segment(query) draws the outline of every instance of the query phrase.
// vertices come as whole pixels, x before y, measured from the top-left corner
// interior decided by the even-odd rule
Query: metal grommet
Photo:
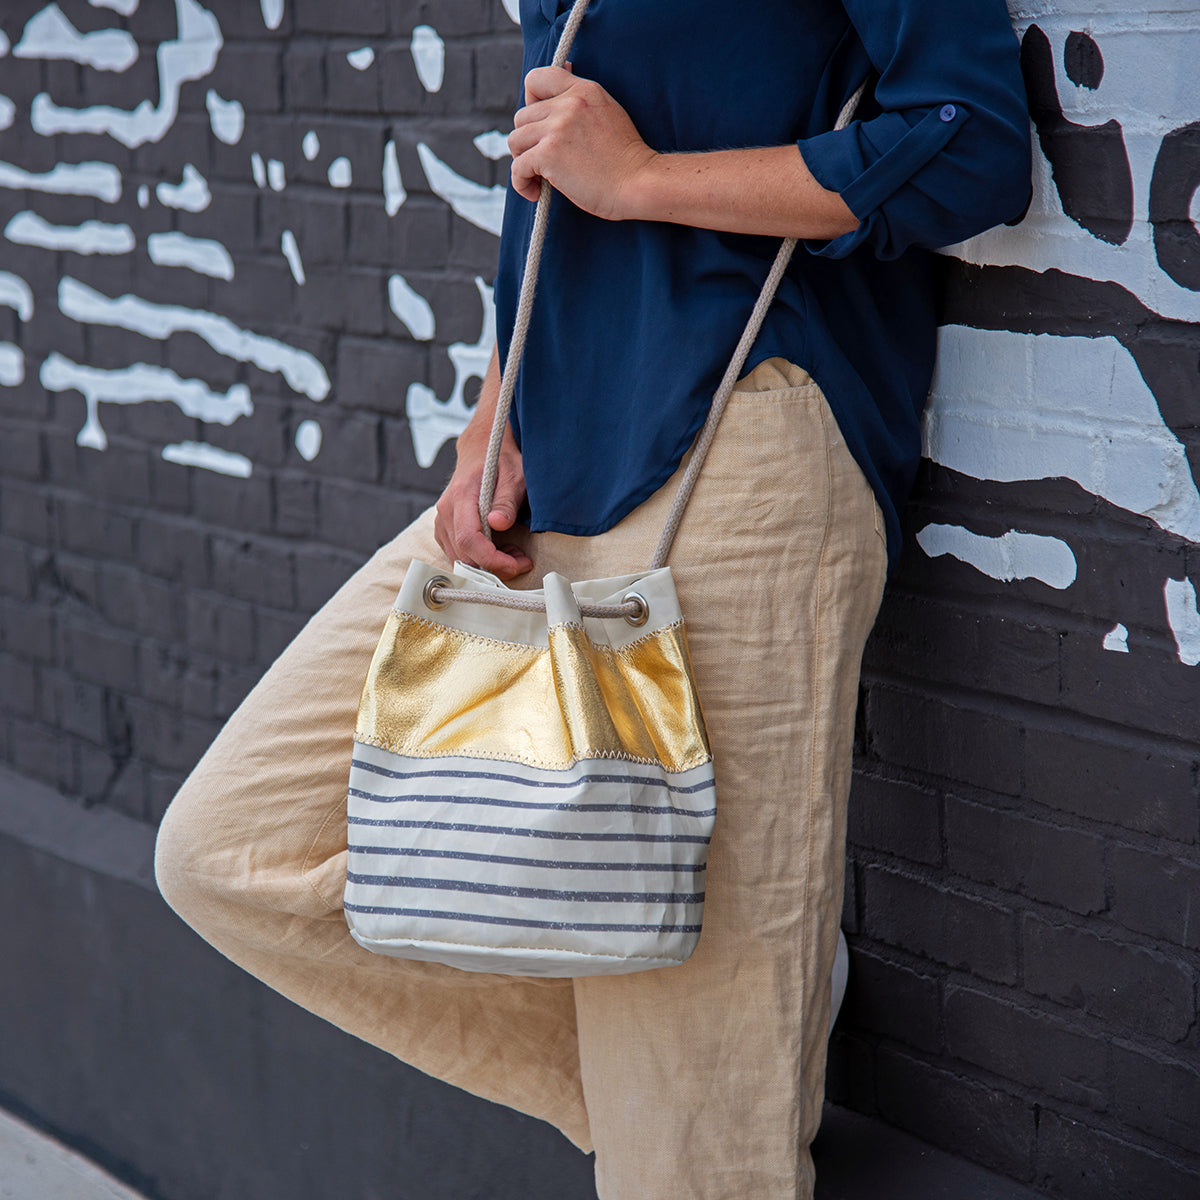
[[[440,588],[452,588],[453,584],[450,578],[441,575],[430,578],[423,587],[422,598],[426,607],[435,611],[448,607],[450,600],[438,600],[433,597],[433,590]]]
[[[622,598],[622,604],[633,602],[638,605],[639,611],[633,615],[627,616],[623,619],[629,624],[636,627],[646,624],[649,616],[649,605],[645,598],[636,591],[628,591]]]

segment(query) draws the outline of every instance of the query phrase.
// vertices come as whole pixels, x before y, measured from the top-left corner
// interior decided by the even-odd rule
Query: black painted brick
[[[1196,1021],[1195,972],[1184,964],[1148,950],[1070,926],[1053,925],[1032,914],[1026,914],[1022,923],[1024,982],[1029,991],[1116,1023],[1127,1029],[1175,1043],[1183,1039]]]
[[[102,686],[79,679],[66,669],[46,668],[40,671],[40,693],[39,716],[46,724],[85,739],[99,746],[107,743],[108,737],[104,690]]]
[[[1153,853],[1126,846],[1114,846],[1112,851],[1113,915],[1122,925],[1180,947],[1200,951],[1200,919],[1192,916],[1193,907],[1200,908],[1200,867],[1173,856]]]
[[[407,507],[403,500],[376,488],[367,488],[338,480],[324,480],[321,491],[320,535],[327,543],[370,554],[397,535],[408,523]]]
[[[185,772],[191,769],[219,730],[219,722],[200,719],[167,709],[159,704],[131,698],[127,703],[135,754],[152,766],[174,772]]]
[[[194,650],[230,662],[245,662],[252,656],[254,645],[254,614],[251,606],[228,597],[200,591],[190,591],[186,598],[187,645]]]
[[[6,481],[0,489],[0,530],[11,536],[36,545],[45,545],[51,543],[53,534],[55,510],[52,500],[37,489]]]
[[[302,629],[308,616],[291,612],[280,612],[262,608],[255,608],[255,643],[256,651],[255,662],[262,667],[270,666]]]
[[[1011,1095],[884,1047],[877,1056],[877,1086],[880,1112],[886,1120],[944,1148],[1017,1179],[1026,1180],[1031,1176],[1035,1133],[1035,1113],[1027,1103]]]
[[[1035,1183],[1050,1193],[1071,1200],[1195,1200],[1200,1193],[1200,1165],[1190,1170],[1188,1164],[1170,1161],[1151,1150],[1112,1136],[1083,1122],[1075,1121],[1043,1109],[1038,1130],[1036,1174]]]
[[[194,522],[144,513],[139,519],[137,564],[151,575],[191,587],[204,587],[210,583],[211,575],[209,564],[210,554],[207,531]]]
[[[279,112],[282,100],[281,72],[282,52],[276,44],[256,41],[229,45],[224,48],[213,71],[204,82],[227,99],[236,99],[242,103],[248,114]]]
[[[43,469],[40,434],[36,426],[20,424],[14,421],[4,420],[0,422],[0,477],[37,481],[42,477]]]
[[[129,692],[136,691],[138,682],[137,669],[137,643],[134,637],[93,620],[88,622],[72,617],[64,620],[59,627],[60,647],[60,663],[69,664],[71,671],[83,680]]]
[[[946,1049],[952,1056],[1047,1094],[1102,1111],[1107,1105],[1108,1044],[1105,1039],[1086,1034],[1060,1019],[973,989],[951,986],[947,988],[944,1010]]]
[[[294,605],[294,585],[290,555],[288,551],[260,541],[238,540],[215,536],[212,542],[214,587],[222,593],[244,600],[289,609]]]
[[[853,845],[880,851],[913,861],[935,865],[942,860],[942,797],[937,791],[856,771],[853,780],[849,808],[849,840]]]
[[[101,563],[99,567],[99,609],[108,622],[117,627],[134,631],[141,635],[168,640],[182,639],[185,626],[182,589],[149,577],[133,568],[115,564]]]
[[[322,429],[321,450],[308,469],[319,475],[360,482],[372,483],[378,480],[380,471],[379,436],[378,422],[374,417],[351,411],[344,413],[337,409],[328,409],[313,416],[319,419]]]
[[[62,544],[68,549],[122,561],[131,561],[134,556],[134,520],[126,514],[99,503],[92,497],[63,495],[56,502]]]
[[[31,718],[39,714],[37,671],[33,665],[14,654],[3,652],[0,656],[0,708],[9,713]]]
[[[227,665],[220,665],[216,671],[214,711],[216,715],[223,720],[231,716],[237,707],[258,681],[262,673],[255,669],[243,669]]]
[[[201,718],[214,714],[215,671],[201,660],[190,659],[182,653],[160,643],[147,641],[140,644],[138,656],[141,698],[155,702],[168,710],[174,710]]]
[[[946,802],[947,860],[949,867],[959,874],[1086,915],[1105,909],[1104,840],[1093,834],[1054,826],[1047,823],[950,796]]]
[[[55,658],[57,651],[54,610],[45,606],[29,604],[28,602],[5,598],[0,601],[0,645],[11,651],[19,653],[23,659],[35,662],[49,662]]]
[[[312,41],[293,41],[288,44],[283,56],[283,89],[285,109],[292,112],[301,111],[320,112],[324,106],[324,54],[323,43]]]
[[[1049,729],[1028,728],[1025,733],[1026,797],[1051,808],[1190,843],[1196,841],[1198,812],[1194,760],[1122,738],[1094,739]]]
[[[297,0],[293,9],[296,31],[306,33],[312,32],[336,34],[382,34],[388,32],[387,7],[383,0],[341,0],[336,4],[331,4],[324,0]]]
[[[338,405],[349,408],[361,408],[376,413],[405,414],[408,384],[425,376],[428,353],[426,346],[409,339],[405,330],[386,340],[371,340],[349,337],[342,338],[339,344],[337,376]]]
[[[946,700],[876,685],[868,688],[867,721],[869,754],[883,761],[978,786],[994,792],[1016,795],[1021,789],[1022,728],[995,713]]]
[[[1119,1042],[1113,1046],[1114,1109],[1117,1115],[1131,1126],[1176,1146],[1200,1148],[1200,1073],[1193,1055],[1190,1063],[1168,1060],[1147,1054],[1138,1048]]]
[[[522,46],[519,37],[498,37],[487,45],[486,52],[476,51],[474,65],[474,99],[477,107],[508,115],[514,112],[521,102],[521,89]],[[511,121],[501,131],[507,133],[511,126]]]
[[[32,581],[26,545],[23,541],[7,536],[0,535],[0,592],[20,600],[26,600],[32,595]]]
[[[1017,982],[1016,917],[1010,909],[872,864],[864,869],[863,932],[872,938],[944,964],[1003,984]]]
[[[941,1049],[940,1018],[940,993],[937,979],[891,961],[865,948],[856,947],[851,950],[849,981],[844,1009],[849,1024],[858,1029],[880,1034],[911,1047],[935,1054]]]
[[[10,763],[16,771],[47,783],[69,794],[75,790],[75,761],[70,738],[61,731],[49,728],[41,723],[12,718],[10,728]]]
[[[315,547],[307,549],[298,549],[295,556],[295,568],[298,606],[301,612],[310,613],[317,611],[362,564],[362,557],[341,551]]]
[[[194,515],[211,528],[243,532],[268,533],[273,529],[274,521],[271,483],[269,479],[253,476],[246,479],[234,479],[207,471],[196,470],[192,482]]]
[[[319,482],[302,475],[276,476],[271,482],[274,496],[274,531],[282,535],[311,538],[316,534],[318,518]]]

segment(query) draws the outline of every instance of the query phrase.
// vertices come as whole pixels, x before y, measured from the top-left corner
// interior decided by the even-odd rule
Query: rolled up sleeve
[[[797,144],[809,170],[822,186],[839,194],[860,223],[856,230],[831,240],[807,242],[810,252],[839,259],[866,244],[882,259],[896,258],[912,245],[934,248],[958,242],[1019,214],[1029,200],[1031,163],[1030,126],[1020,69],[1018,45],[1003,0],[844,0],[844,6],[877,75],[873,103],[864,119],[852,121],[846,128],[803,139]]]

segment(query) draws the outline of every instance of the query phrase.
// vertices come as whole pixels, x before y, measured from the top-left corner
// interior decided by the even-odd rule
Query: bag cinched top
[[[788,238],[781,247],[699,434],[650,568],[638,575],[572,584],[550,573],[539,590],[512,591],[487,572],[457,564],[452,574],[416,560],[410,565],[372,661],[360,703],[349,783],[346,918],[354,940],[371,951],[477,971],[546,976],[624,973],[682,963],[695,949],[701,930],[706,856],[715,816],[712,758],[667,555],[720,419],[797,242]],[[502,440],[528,329],[550,201],[550,187],[543,180],[481,488],[480,517],[487,533]],[[576,0],[553,61],[563,65],[589,0]],[[844,126],[858,99],[861,87],[838,118]]]

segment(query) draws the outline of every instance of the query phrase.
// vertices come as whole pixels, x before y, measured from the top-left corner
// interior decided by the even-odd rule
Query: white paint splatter
[[[420,383],[410,383],[406,398],[406,412],[418,464],[425,469],[432,466],[442,445],[459,435],[469,420],[472,410],[465,403],[465,388],[469,379],[485,377],[495,345],[496,327],[492,291],[479,276],[474,280],[481,299],[483,314],[480,338],[475,344],[456,343],[449,346],[448,353],[455,371],[455,383],[448,401],[440,402],[430,388]]]
[[[214,240],[197,238],[178,232],[152,233],[147,239],[147,247],[151,260],[157,265],[169,267],[182,267],[207,276],[228,281],[234,279],[235,269],[231,255],[225,246]]]
[[[409,330],[416,340],[432,340],[435,330],[435,317],[431,305],[409,285],[402,275],[392,274],[388,282],[388,295],[390,308],[395,315]]]
[[[21,40],[11,51],[15,58],[71,61],[103,71],[124,72],[138,59],[137,44],[131,35],[120,29],[107,29],[81,34],[65,16],[57,4],[52,3],[27,21]]]
[[[91,196],[107,203],[113,203],[120,198],[122,190],[120,171],[111,164],[103,162],[86,162],[75,164],[61,163],[45,174],[36,174],[5,162],[0,162],[0,188],[26,190],[50,194],[63,194]]]
[[[211,202],[211,194],[206,180],[192,164],[184,164],[181,184],[158,183],[155,192],[158,201],[166,207],[193,212],[200,212],[207,208]]]
[[[498,160],[510,155],[507,136],[498,131],[494,130],[480,134],[473,139],[473,143],[482,155],[493,160]]]
[[[254,180],[257,186],[261,189],[267,187],[267,180],[265,164],[260,154],[254,151],[251,156],[251,167]]]
[[[421,163],[432,190],[452,207],[455,213],[479,227],[498,236],[501,230],[507,188],[501,185],[487,187],[464,178],[439,159],[425,143],[419,143],[417,148]]]
[[[303,286],[307,280],[296,239],[291,230],[284,230],[281,239],[281,248],[296,283]]]
[[[445,50],[443,41],[434,29],[427,25],[419,25],[413,29],[411,44],[411,53],[419,79],[426,91],[435,93],[439,91],[444,80]]]
[[[243,455],[202,443],[186,441],[179,443],[173,443],[163,447],[162,454],[163,459],[177,464],[195,467],[234,477],[249,478],[252,473],[252,462]]]
[[[149,203],[149,189],[148,185],[140,185],[137,192],[137,203],[139,208],[146,209]]]
[[[310,162],[314,161],[317,157],[320,151],[320,141],[315,131],[309,130],[304,136],[302,140],[302,151],[306,160]]]
[[[947,554],[974,567],[989,577],[1005,582],[1033,578],[1059,590],[1067,588],[1074,582],[1077,574],[1077,564],[1073,553],[1066,543],[1056,538],[1011,531],[999,537],[988,537],[974,533],[960,526],[932,524],[923,528],[917,536],[918,543],[929,557],[934,558]]]
[[[272,30],[278,29],[282,21],[284,6],[283,0],[260,0],[260,5],[263,18],[267,27]]]
[[[502,0],[503,6],[505,11],[509,17],[514,23],[519,25],[520,21],[519,10],[519,0]]]
[[[251,416],[253,409],[249,389],[245,384],[235,384],[224,394],[214,392],[203,381],[182,379],[168,368],[141,363],[119,369],[106,369],[77,364],[53,351],[43,363],[39,376],[42,387],[55,392],[71,390],[82,392],[86,404],[86,420],[76,439],[77,444],[101,450],[107,448],[107,438],[99,422],[98,407],[100,403],[135,404],[151,401],[174,403],[186,416],[227,427],[242,416]]]
[[[9,41],[3,30],[0,30],[0,57],[4,56],[8,53],[10,45]]]
[[[93,220],[86,221],[77,226],[58,226],[48,223],[38,214],[28,211],[23,211],[15,215],[5,228],[4,235],[10,242],[42,248],[68,251],[85,255],[116,255],[128,253],[136,246],[136,240],[130,227],[125,224],[111,224]]]
[[[0,271],[0,306],[13,308],[22,322],[30,321],[34,311],[33,291],[25,280],[10,272]]]
[[[139,6],[139,0],[87,0],[92,7],[113,10],[124,16],[131,16],[136,12]]]
[[[284,190],[286,183],[285,167],[281,160],[269,159],[266,166],[267,181],[271,190],[278,192]]]
[[[23,353],[18,347],[9,343],[0,343],[0,385],[14,387],[20,385],[24,380],[25,374]]]
[[[161,140],[175,122],[178,112],[180,89],[185,82],[201,79],[212,71],[223,43],[221,31],[214,17],[194,0],[175,0],[177,27],[176,40],[160,43],[157,53],[159,103],[144,99],[132,112],[107,106],[94,106],[80,110],[58,107],[45,92],[35,96],[31,111],[31,125],[38,134],[50,136],[62,133],[83,133],[106,134],[130,148]]]
[[[1197,593],[1190,579],[1177,580],[1168,578],[1165,585],[1164,597],[1168,621],[1176,643],[1178,656],[1183,664],[1189,666],[1200,665],[1200,613],[1197,609]]]
[[[9,128],[14,123],[16,107],[14,102],[6,96],[0,95],[0,131]]]
[[[1148,518],[1165,530],[1200,543],[1200,498],[1182,445],[1163,422],[1157,403],[1130,356],[1114,338],[1059,337],[950,327],[940,329],[938,362],[925,421],[925,453],[930,459],[975,478],[1007,482],[1064,477],[1121,508]]]
[[[314,400],[323,400],[330,390],[330,381],[322,364],[309,353],[239,327],[222,315],[178,306],[153,303],[132,295],[112,299],[70,277],[64,277],[59,284],[59,306],[64,315],[81,322],[122,328],[161,340],[176,332],[187,331],[198,335],[216,351],[237,361],[250,362],[265,371],[281,373],[291,387]]]
[[[298,452],[305,461],[313,461],[320,450],[323,438],[321,426],[316,420],[308,419],[301,422],[296,431],[295,444]]]
[[[1102,645],[1104,650],[1119,653],[1129,653],[1128,640],[1128,628],[1121,623],[1117,623],[1112,630],[1105,635]]]
[[[407,194],[403,186],[394,140],[388,140],[385,146],[382,173],[385,210],[388,216],[394,216],[407,199]]]
[[[352,67],[359,71],[365,71],[375,62],[375,54],[373,49],[368,45],[350,52],[346,54],[347,60]]]
[[[327,172],[327,177],[331,186],[335,188],[348,188],[352,182],[352,169],[349,160],[344,157],[337,157],[330,165]]]
[[[224,144],[229,145],[237,144],[243,135],[245,124],[245,117],[243,105],[236,100],[225,101],[214,89],[208,89],[205,98],[211,128],[215,137]]]

